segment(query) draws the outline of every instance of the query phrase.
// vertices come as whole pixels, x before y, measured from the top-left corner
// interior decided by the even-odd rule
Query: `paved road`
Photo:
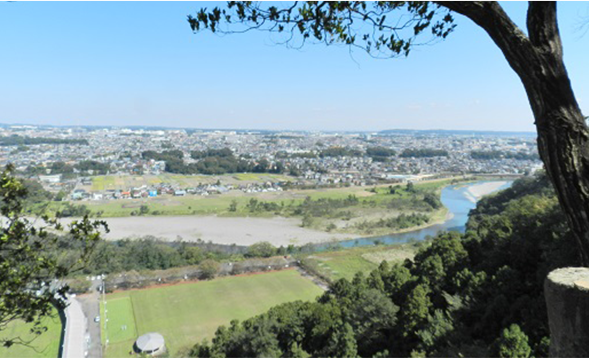
[[[77,298],[81,305],[83,311],[88,323],[87,332],[88,347],[87,348],[89,358],[102,358],[101,335],[100,328],[100,324],[102,324],[102,319],[100,323],[94,322],[94,318],[100,314],[99,310],[100,294],[97,289],[101,282],[101,280],[92,281],[91,293],[79,296]]]
[[[70,297],[68,300],[68,305],[64,311],[66,319],[65,331],[62,358],[81,358],[85,356],[86,346],[86,333],[87,321],[82,310],[81,304],[76,298]]]

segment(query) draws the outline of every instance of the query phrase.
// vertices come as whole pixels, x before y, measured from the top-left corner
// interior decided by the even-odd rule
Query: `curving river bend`
[[[433,225],[425,228],[409,232],[388,235],[382,236],[339,241],[338,245],[344,248],[373,245],[378,242],[384,244],[404,243],[413,240],[420,241],[429,236],[434,236],[440,231],[455,231],[464,232],[470,210],[476,208],[476,203],[469,191],[469,187],[483,183],[481,182],[476,182],[471,184],[460,184],[448,186],[443,189],[441,195],[441,200],[443,204],[449,211],[449,219],[442,223]],[[514,181],[509,181],[492,191],[494,192],[505,189],[511,186]],[[320,250],[329,247],[329,244],[318,244],[316,248]]]

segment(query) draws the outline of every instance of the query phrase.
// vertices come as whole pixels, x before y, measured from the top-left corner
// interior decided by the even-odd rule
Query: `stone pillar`
[[[570,267],[553,270],[545,280],[544,289],[547,307],[550,331],[550,357],[589,357],[589,268],[576,268]]]

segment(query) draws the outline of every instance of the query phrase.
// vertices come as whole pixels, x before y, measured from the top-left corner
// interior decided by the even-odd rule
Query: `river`
[[[436,235],[440,231],[453,231],[464,232],[468,217],[469,212],[476,207],[476,202],[469,190],[470,186],[479,185],[485,182],[478,182],[470,184],[460,184],[448,186],[442,189],[441,200],[443,204],[449,211],[449,219],[442,223],[433,225],[426,228],[409,232],[375,237],[361,238],[336,242],[340,247],[347,248],[362,246],[371,246],[377,243],[386,244],[404,243],[410,241],[420,241]],[[514,181],[509,181],[504,184],[494,189],[493,192],[505,189],[511,186]],[[320,250],[328,248],[331,244],[318,244],[316,249]]]

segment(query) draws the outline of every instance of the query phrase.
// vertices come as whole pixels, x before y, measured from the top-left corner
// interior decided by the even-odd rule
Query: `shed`
[[[138,337],[134,345],[135,352],[149,354],[156,356],[165,352],[165,342],[163,337],[160,333],[151,332]]]

